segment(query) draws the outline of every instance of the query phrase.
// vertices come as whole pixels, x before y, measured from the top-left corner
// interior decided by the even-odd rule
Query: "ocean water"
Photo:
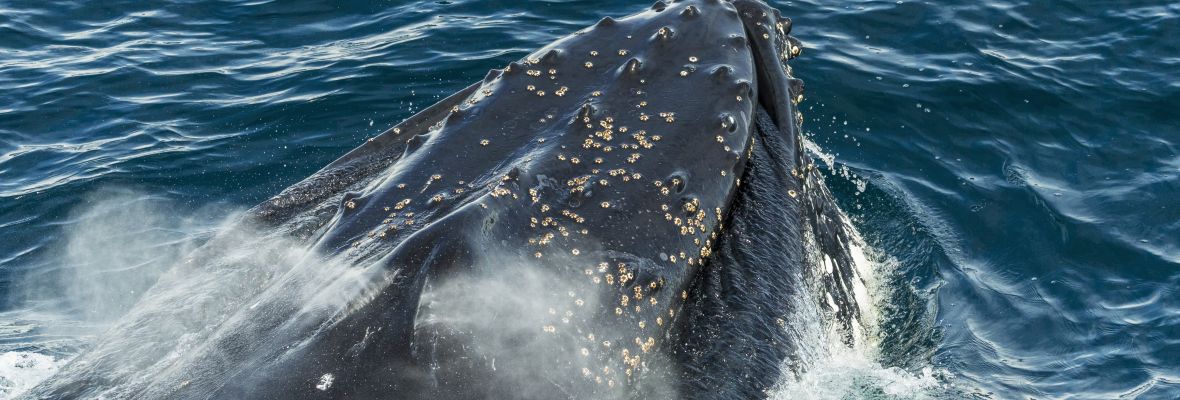
[[[804,127],[829,185],[882,268],[873,292],[879,328],[874,351],[831,357],[798,381],[783,382],[776,398],[1180,398],[1180,98],[1180,4],[1158,1],[772,1],[796,22],[793,34],[806,46],[793,71],[808,84]],[[649,5],[630,1],[417,1],[279,2],[263,0],[191,2],[73,1],[49,2],[0,0],[0,398],[14,396],[52,374],[131,307],[171,262],[211,235],[224,219],[273,195],[397,122],[532,50],[606,16],[624,16]]]

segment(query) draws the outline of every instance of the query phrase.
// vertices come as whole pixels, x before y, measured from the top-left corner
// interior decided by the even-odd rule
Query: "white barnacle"
[[[315,387],[318,390],[322,391],[326,391],[330,389],[335,379],[334,375],[330,373],[326,373],[321,376]]]

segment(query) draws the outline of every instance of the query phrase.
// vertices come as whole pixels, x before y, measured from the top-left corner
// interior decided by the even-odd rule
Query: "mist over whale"
[[[802,81],[796,80],[786,60],[800,54],[801,44],[790,36],[791,21],[759,1],[703,0],[661,4],[629,17],[605,20],[545,47],[410,118],[245,214],[172,270],[98,344],[27,395],[31,397],[310,398],[331,397],[372,398],[396,394],[403,397],[762,398],[783,376],[802,371],[818,334],[854,346],[864,330],[863,277],[856,267],[856,234],[839,211],[803,148],[797,102],[802,101]],[[831,320],[831,330],[813,332],[799,320]]]

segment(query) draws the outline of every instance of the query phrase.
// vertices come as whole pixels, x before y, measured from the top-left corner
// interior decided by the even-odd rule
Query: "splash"
[[[203,242],[208,226],[197,221],[210,221],[211,210],[178,214],[175,206],[162,198],[123,188],[108,188],[84,197],[82,205],[71,213],[58,245],[34,273],[20,277],[9,294],[11,301],[25,306],[0,315],[0,337],[10,345],[0,346],[0,399],[16,397],[53,375],[85,349],[133,306],[180,256]]]
[[[72,212],[63,233],[63,239],[45,264],[48,273],[30,276],[19,285],[21,297],[26,301],[43,303],[42,308],[69,316],[77,321],[90,325],[92,329],[86,334],[97,334],[128,312],[140,298],[175,262],[210,236],[210,229],[229,212],[213,208],[177,213],[178,205],[160,197],[123,188],[107,188],[87,196],[82,202],[83,206]]]
[[[39,301],[50,313],[62,315],[63,321],[41,321],[33,328],[52,332],[75,323],[68,335],[84,342],[82,354],[65,365],[65,359],[42,353],[22,356],[19,352],[4,353],[5,358],[21,357],[20,380],[7,393],[13,396],[45,379],[61,366],[45,390],[59,384],[81,386],[69,394],[84,397],[159,397],[178,387],[216,382],[227,374],[247,368],[271,355],[265,349],[282,348],[274,343],[293,338],[325,320],[371,289],[373,271],[341,261],[322,257],[286,233],[257,229],[245,222],[237,211],[224,209],[177,212],[175,204],[125,190],[102,192],[92,197],[64,234],[63,248],[49,264],[57,266],[55,273],[32,277],[22,285],[30,302]],[[86,383],[105,382],[107,387]],[[14,381],[5,370],[5,379]]]
[[[891,338],[878,324],[883,318],[882,313],[900,289],[893,286],[894,280],[889,278],[898,271],[899,265],[896,259],[867,245],[847,215],[841,212],[842,222],[852,238],[848,245],[854,264],[853,288],[849,288],[860,309],[860,320],[853,322],[852,344],[841,342],[830,316],[819,313],[800,315],[802,324],[812,327],[809,357],[804,362],[803,372],[793,377],[784,377],[767,397],[776,400],[799,399],[817,400],[838,399],[924,399],[943,398],[951,387],[947,373],[925,365],[918,372],[881,364],[881,341]],[[808,266],[822,271],[829,268],[822,263],[830,262],[817,250],[810,246],[811,260],[823,260],[820,265]],[[807,148],[822,155],[831,168],[834,158],[813,145]],[[853,175],[843,173],[836,176],[855,181],[859,189],[863,183]]]
[[[54,374],[66,360],[56,358],[50,355],[33,352],[19,351],[0,353],[0,399],[14,398]]]
[[[934,390],[943,388],[943,384],[932,369],[928,367],[916,374],[897,368],[885,367],[874,361],[870,355],[854,350],[846,350],[833,353],[813,364],[807,373],[796,380],[785,381],[768,398],[776,400],[794,400],[801,399],[818,400],[869,399],[929,399],[938,397]]]

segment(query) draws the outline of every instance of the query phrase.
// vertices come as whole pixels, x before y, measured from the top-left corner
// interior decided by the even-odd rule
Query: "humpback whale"
[[[300,268],[276,272],[263,290],[234,289],[252,295],[192,330],[203,332],[185,341],[186,355],[138,361],[154,367],[148,377],[126,371],[127,354],[180,346],[180,341],[140,341],[130,350],[125,339],[101,342],[28,395],[49,398],[90,396],[164,398],[761,398],[784,376],[800,372],[804,355],[794,317],[809,301],[832,318],[839,341],[850,343],[864,316],[852,289],[861,283],[853,258],[853,234],[801,142],[803,86],[787,62],[801,54],[802,44],[791,35],[792,21],[760,0],[685,0],[661,2],[626,18],[607,18],[542,48],[407,119],[246,213],[242,223],[289,238],[319,256],[299,258]],[[132,313],[108,335],[126,337],[161,312]],[[350,266],[342,271],[319,266],[324,258]],[[191,261],[212,252],[197,250]]]

